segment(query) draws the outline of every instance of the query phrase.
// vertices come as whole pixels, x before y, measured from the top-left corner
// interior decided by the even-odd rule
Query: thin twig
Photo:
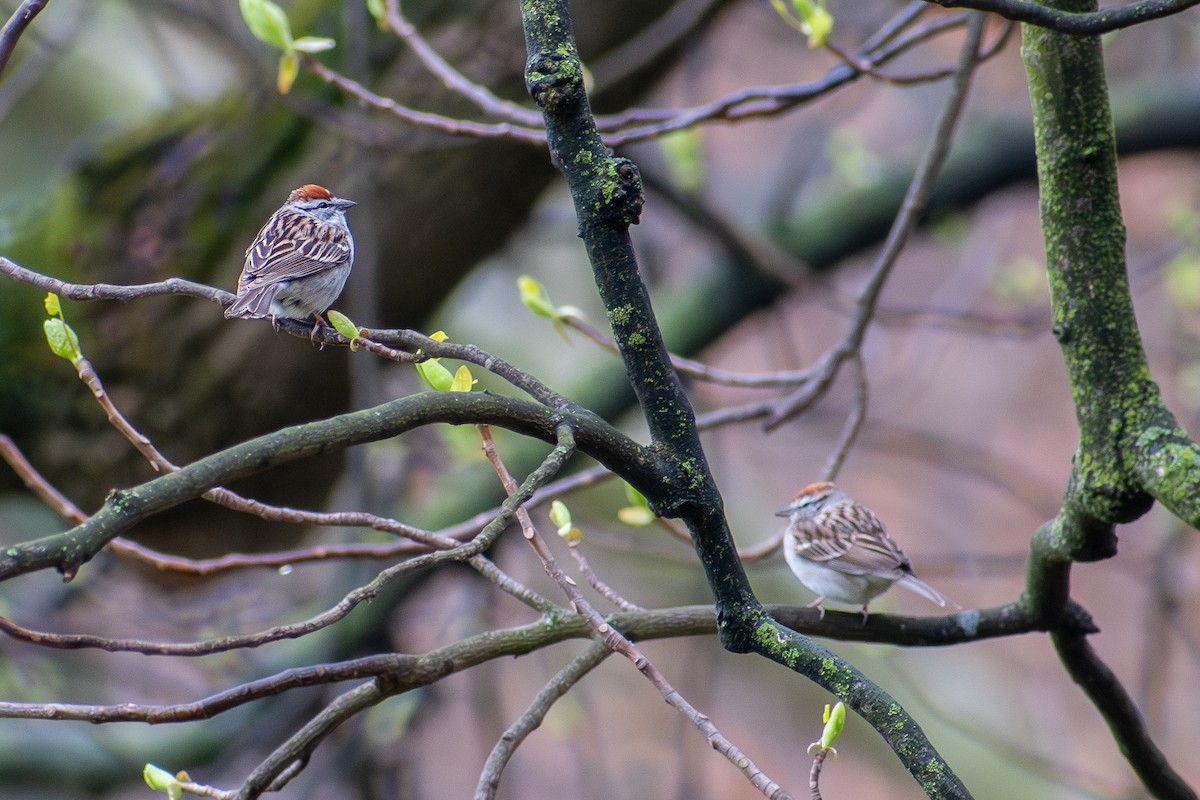
[[[192,642],[173,643],[103,637],[87,634],[62,634],[39,631],[21,626],[0,616],[0,631],[14,638],[42,646],[59,649],[99,649],[111,652],[135,652],[147,655],[187,657],[198,657],[231,650],[253,648],[284,639],[297,639],[328,627],[344,619],[358,606],[377,597],[387,586],[402,577],[454,562],[471,562],[492,543],[506,524],[507,520],[488,527],[479,537],[450,549],[440,550],[410,559],[383,570],[372,581],[349,592],[335,605],[305,620],[247,634],[230,635]],[[562,609],[504,574],[489,561],[490,569],[480,571],[491,576],[494,583],[543,614],[560,614]]]
[[[386,0],[386,20],[389,28],[409,46],[429,72],[440,80],[446,87],[472,102],[484,112],[497,118],[506,120],[529,129],[537,130],[544,124],[540,112],[499,98],[487,87],[472,81],[452,66],[424,39],[416,28],[400,11],[400,0]]]
[[[933,82],[955,75],[955,68],[948,68],[907,75],[889,75],[881,72],[870,63],[856,54],[842,49],[827,39],[823,46],[850,66],[881,82],[902,86]],[[978,63],[983,63],[1002,51],[1016,26],[1012,21],[1006,20],[996,41],[986,47],[981,47],[977,59]]]
[[[63,495],[39,473],[25,457],[10,437],[0,433],[0,455],[35,495],[64,518],[77,522],[83,521],[87,516],[71,500]]]
[[[362,526],[396,534],[437,549],[450,550],[462,544],[457,540],[364,512],[332,513],[306,512],[271,506],[249,499],[229,490],[218,487],[205,492],[202,498],[232,510],[254,514],[264,519],[301,524],[332,526]],[[78,374],[105,411],[110,422],[149,462],[157,472],[174,472],[179,468],[163,456],[148,438],[130,423],[110,399],[98,375],[88,360],[81,356],[75,364]],[[504,573],[489,560],[478,554],[466,559],[470,565],[501,588],[542,613],[552,613],[556,606]],[[140,557],[143,552],[134,546],[125,545],[114,549],[132,557]]]
[[[528,707],[504,732],[493,747],[481,773],[474,796],[476,800],[493,800],[497,791],[503,771],[518,747],[542,722],[554,703],[592,670],[604,661],[613,652],[601,641],[596,640],[583,652],[558,671],[536,695]]]
[[[856,440],[866,417],[869,397],[868,387],[862,355],[857,351],[851,359],[855,369],[856,391],[855,405],[847,419],[840,436],[821,473],[821,480],[829,482],[835,480],[848,453]]]
[[[150,564],[157,569],[206,576],[229,570],[251,568],[274,568],[306,562],[338,558],[389,559],[425,553],[440,546],[434,541],[423,545],[426,535],[461,542],[474,537],[498,512],[498,508],[490,509],[462,522],[436,532],[423,531],[393,520],[359,512],[313,512],[263,505],[264,519],[320,526],[369,527],[408,538],[410,532],[417,533],[413,541],[388,544],[332,544],[260,554],[234,554],[210,559],[196,560],[163,554],[124,539],[116,539],[129,554]],[[601,465],[551,482],[537,491],[527,504],[528,508],[536,508],[568,493],[593,486],[616,477]],[[684,533],[685,541],[691,539]]]
[[[512,121],[492,124],[476,122],[415,110],[393,100],[379,95],[310,56],[303,55],[303,63],[313,74],[370,107],[389,113],[406,122],[442,132],[446,135],[512,139],[534,144],[545,144],[545,132],[525,109],[497,98],[487,89],[470,81],[451,67],[419,37],[415,30],[402,16],[389,14],[389,22],[411,46],[419,40],[424,47],[418,54],[426,66],[450,86],[490,113]],[[755,117],[776,115],[822,96],[866,73],[854,65],[838,64],[821,80],[805,84],[746,89],[705,105],[690,109],[662,110],[631,110],[615,116],[596,118],[597,128],[604,133],[604,143],[611,147],[651,138],[709,121],[738,121]],[[859,52],[856,63],[874,69],[924,41],[962,24],[962,16],[954,16],[917,26],[905,36],[889,36],[883,43]]]
[[[708,122],[735,122],[766,116],[775,116],[822,97],[866,74],[848,65],[839,62],[819,80],[802,84],[746,88],[709,103],[688,109],[649,110],[635,109],[616,115],[596,118],[597,128],[603,132],[604,143],[610,147],[653,138]],[[962,25],[966,18],[961,15],[951,15],[916,27],[891,41],[887,46],[860,51],[859,57],[876,68],[925,41]],[[627,127],[639,123],[642,127]]]
[[[312,56],[304,55],[303,63],[307,69],[324,81],[338,88],[367,106],[386,112],[406,122],[435,130],[450,136],[462,136],[480,139],[501,138],[522,141],[533,144],[545,145],[545,131],[512,123],[480,123],[412,109],[394,100],[378,95],[359,83],[326,66]]]
[[[581,539],[572,539],[568,541],[569,551],[576,562],[581,573],[596,592],[621,610],[628,611],[640,610],[643,608],[627,600],[596,574],[580,548]]]
[[[795,371],[777,371],[766,373],[741,373],[710,366],[694,360],[671,354],[670,362],[680,374],[715,384],[748,388],[775,388],[795,386],[813,378],[813,368]],[[619,352],[612,338],[581,318],[571,315],[559,317],[562,324],[577,331],[604,349],[614,353]]]
[[[243,784],[233,796],[234,800],[250,800],[267,791],[279,791],[293,778],[300,773],[316,747],[339,726],[356,715],[378,704],[397,692],[393,689],[389,691],[387,682],[377,679],[358,686],[340,695],[274,751],[252,771]]]
[[[910,235],[920,221],[928,205],[935,181],[948,153],[978,59],[985,17],[976,11],[968,18],[968,35],[962,48],[950,95],[943,109],[928,148],[918,164],[901,206],[859,298],[855,318],[842,340],[818,362],[813,380],[776,404],[765,424],[768,430],[776,427],[810,406],[831,384],[842,363],[859,351],[875,311],[881,291]]]
[[[822,800],[819,785],[819,780],[823,765],[830,750],[825,748],[817,748],[813,756],[813,762],[810,771],[809,780],[810,796],[810,800]]]
[[[434,340],[416,331],[401,329],[377,329],[363,328],[359,333],[373,344],[363,343],[364,348],[371,349],[374,344],[404,348],[415,352],[411,359],[384,353],[385,357],[395,360],[424,360],[435,357],[456,359],[479,366],[503,379],[540,402],[556,408],[576,408],[573,404],[528,373],[474,345]],[[172,278],[159,282],[139,285],[91,284],[70,283],[35,272],[0,255],[0,274],[6,274],[19,281],[76,301],[116,300],[126,302],[151,296],[172,295],[194,296],[227,307],[235,298],[233,294],[221,289],[178,278]],[[324,345],[349,346],[351,341],[332,328],[321,327],[314,335],[308,322],[284,318],[276,320],[278,330]]]
[[[560,608],[508,576],[480,554],[488,549],[511,520],[517,501],[509,497],[479,534],[465,543],[404,526],[407,535],[428,538],[429,543],[445,548],[397,564],[381,572],[371,582],[348,593],[333,607],[304,621],[249,634],[227,636],[189,643],[166,643],[71,634],[53,634],[32,630],[0,617],[0,631],[32,643],[63,649],[96,648],[111,651],[131,651],[151,655],[197,656],[236,649],[256,647],[278,640],[299,638],[329,626],[343,619],[358,605],[375,597],[395,579],[445,563],[460,561],[469,563],[498,586],[542,614],[557,614]],[[563,453],[556,449],[526,481],[530,495],[556,473],[569,453]],[[376,517],[376,523],[382,525],[384,521]]]
[[[630,640],[612,626],[580,593],[574,580],[563,572],[525,510],[518,508],[517,517],[523,529],[524,536],[541,562],[545,571],[560,587],[577,613],[608,648],[626,657],[658,690],[667,704],[676,709],[702,733],[713,748],[722,754],[745,775],[750,784],[771,800],[791,800],[791,795],[768,776],[743,752],[720,732],[708,717],[692,706]],[[487,427],[479,427],[484,444],[484,451],[508,493],[515,491],[516,483],[501,460]],[[574,436],[568,425],[560,425],[559,430],[560,447],[572,445]]]

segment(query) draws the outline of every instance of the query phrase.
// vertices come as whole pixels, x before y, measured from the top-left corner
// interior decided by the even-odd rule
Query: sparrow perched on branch
[[[790,568],[802,584],[819,596],[808,606],[818,608],[823,618],[823,601],[828,600],[860,607],[866,622],[868,602],[897,583],[943,607],[955,604],[915,576],[910,561],[871,510],[857,503],[832,483],[823,482],[809,485],[800,491],[792,502],[776,515],[790,518],[784,537],[784,556]]]
[[[313,334],[324,323],[320,315],[327,310],[342,292],[353,265],[354,242],[344,214],[355,202],[333,196],[329,190],[314,184],[307,184],[291,192],[284,205],[270,217],[246,252],[245,263],[238,281],[236,300],[225,310],[225,317],[317,319]]]

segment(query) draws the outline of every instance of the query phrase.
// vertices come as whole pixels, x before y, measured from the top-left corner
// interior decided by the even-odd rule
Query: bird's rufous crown
[[[331,192],[324,187],[314,184],[307,184],[292,191],[288,198],[288,202],[296,202],[308,200],[330,200],[333,196]]]
[[[837,489],[832,483],[824,482],[817,482],[809,485],[800,490],[795,496],[796,500],[802,497]]]

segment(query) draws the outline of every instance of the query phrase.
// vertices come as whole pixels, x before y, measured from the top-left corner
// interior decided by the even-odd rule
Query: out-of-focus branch
[[[1156,745],[1146,725],[1143,715],[1118,678],[1093,650],[1082,632],[1051,631],[1051,637],[1060,659],[1072,678],[1084,691],[1105,720],[1120,750],[1152,796],[1161,800],[1196,800],[1197,794],[1171,766],[1164,754]]]
[[[1039,3],[1022,0],[927,0],[927,2],[947,8],[968,8],[995,13],[1013,21],[1031,24],[1061,33],[1079,35],[1098,35],[1181,12],[1198,4],[1200,0],[1144,0],[1120,6],[1084,12],[1070,12]]]
[[[875,311],[880,293],[909,237],[920,221],[927,207],[936,178],[947,157],[978,59],[985,17],[977,13],[970,18],[968,25],[969,32],[956,73],[952,89],[937,122],[927,150],[917,167],[898,213],[859,298],[855,318],[841,341],[818,362],[813,380],[775,405],[765,425],[768,430],[776,427],[807,408],[824,393],[845,361],[859,351]]]
[[[46,6],[50,0],[24,0],[0,30],[0,74],[1,76],[21,36],[32,21]]]
[[[474,796],[475,800],[494,800],[503,771],[517,748],[542,722],[554,703],[592,670],[604,661],[613,652],[601,641],[593,641],[590,647],[557,672],[537,694],[526,709],[504,732],[493,747],[483,768]]]
[[[464,136],[476,139],[505,138],[540,144],[545,141],[545,132],[514,123],[480,123],[412,109],[400,103],[372,92],[360,83],[349,78],[326,66],[312,56],[304,55],[303,62],[306,68],[324,81],[335,86],[364,104],[390,114],[406,122],[433,129],[450,136]]]
[[[410,47],[428,71],[447,87],[471,101],[484,113],[531,130],[538,130],[542,123],[541,115],[536,111],[499,98],[487,87],[470,80],[452,66],[422,37],[417,29],[401,12],[399,0],[386,0],[386,20],[388,27]]]

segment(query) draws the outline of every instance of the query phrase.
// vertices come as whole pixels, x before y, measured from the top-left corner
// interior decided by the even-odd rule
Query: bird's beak
[[[775,516],[780,517],[789,517],[792,511],[792,507],[790,505],[786,507],[775,513]]]
[[[347,209],[358,204],[354,201],[342,199],[339,202],[339,206]]]

